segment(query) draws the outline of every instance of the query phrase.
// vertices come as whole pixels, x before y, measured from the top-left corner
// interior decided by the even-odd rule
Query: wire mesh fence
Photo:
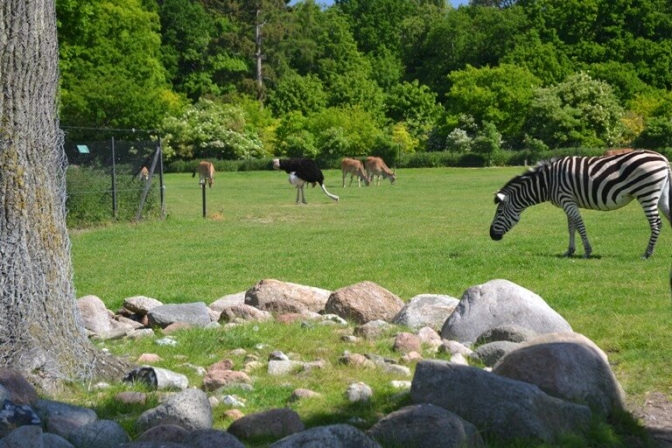
[[[112,221],[135,221],[152,217],[163,217],[165,208],[163,194],[163,165],[160,138],[146,131],[72,128],[64,128],[65,137],[64,146],[69,165],[66,178],[67,199],[66,206],[68,210],[67,221],[68,227],[86,227]]]

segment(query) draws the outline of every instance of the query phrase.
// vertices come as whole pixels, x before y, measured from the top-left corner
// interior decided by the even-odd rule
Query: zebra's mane
[[[535,177],[539,174],[547,170],[558,158],[551,158],[553,159],[543,160],[538,162],[522,174],[516,176],[507,182],[499,191],[505,191],[508,187],[519,185],[527,180]]]

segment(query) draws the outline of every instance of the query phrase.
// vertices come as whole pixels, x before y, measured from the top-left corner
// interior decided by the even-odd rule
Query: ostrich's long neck
[[[325,194],[332,199],[338,202],[339,201],[339,197],[328,192],[326,188],[323,183],[320,183],[321,187]]]

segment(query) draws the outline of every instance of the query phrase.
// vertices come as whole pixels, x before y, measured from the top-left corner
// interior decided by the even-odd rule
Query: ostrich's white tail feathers
[[[325,184],[321,184],[321,187],[325,194],[332,199],[338,202],[339,201],[339,197],[333,194],[329,193],[324,185]]]

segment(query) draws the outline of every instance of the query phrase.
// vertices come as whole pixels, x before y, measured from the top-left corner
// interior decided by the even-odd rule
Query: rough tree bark
[[[70,254],[70,243],[65,222],[65,171],[67,162],[57,116],[58,48],[56,29],[55,0],[0,0],[0,366],[18,369],[46,392],[64,380],[77,380],[121,375],[124,365],[119,361],[100,353],[87,339],[77,312]]]

